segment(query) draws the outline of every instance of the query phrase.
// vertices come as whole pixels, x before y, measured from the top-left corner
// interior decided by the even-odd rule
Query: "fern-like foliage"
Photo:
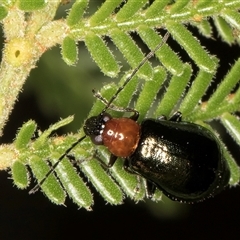
[[[140,113],[139,121],[148,116],[156,117],[162,115],[169,117],[177,109],[182,112],[184,121],[196,122],[214,131],[208,123],[213,119],[218,119],[233,138],[240,146],[240,120],[233,114],[239,109],[240,99],[239,77],[240,59],[236,59],[214,93],[204,103],[200,101],[213,81],[219,66],[219,60],[205,49],[189,30],[187,25],[191,25],[207,38],[212,37],[212,23],[223,40],[229,44],[239,44],[240,18],[240,2],[232,0],[212,1],[172,0],[137,0],[106,0],[93,15],[87,17],[87,9],[92,0],[76,0],[69,10],[66,19],[54,20],[55,13],[62,1],[28,1],[24,0],[12,1],[7,0],[0,3],[0,18],[6,40],[0,71],[1,88],[0,93],[0,127],[3,128],[20,90],[30,71],[44,52],[56,44],[61,44],[62,59],[69,65],[75,65],[78,59],[78,51],[77,42],[83,41],[100,70],[107,76],[116,77],[120,71],[120,64],[111,51],[104,37],[108,36],[123,55],[131,70],[136,68],[144,57],[141,50],[129,33],[136,32],[149,49],[154,49],[162,40],[161,36],[155,29],[163,29],[169,32],[171,36],[186,52],[198,68],[197,74],[193,75],[192,65],[183,62],[176,52],[166,43],[155,55],[162,64],[154,68],[149,62],[144,65],[119,95],[114,104],[118,106],[125,107],[131,103],[132,97],[139,89],[134,106]],[[141,200],[145,197],[144,180],[123,171],[121,159],[107,172],[102,167],[94,157],[95,148],[87,137],[71,153],[78,160],[76,169],[67,157],[57,167],[55,173],[50,175],[42,186],[42,191],[53,202],[57,204],[63,204],[67,195],[79,206],[90,210],[93,203],[93,196],[82,176],[87,178],[107,202],[114,204],[121,204],[125,195],[137,201]],[[37,181],[41,181],[50,169],[50,165],[54,164],[63,153],[80,137],[84,135],[80,129],[79,134],[62,137],[49,137],[53,131],[71,122],[73,118],[69,117],[51,126],[36,139],[31,140],[37,126],[33,120],[26,123],[19,130],[14,143],[0,146],[0,170],[10,169],[14,183],[18,188],[25,189],[30,185],[29,167]],[[231,169],[230,185],[236,185],[239,181],[239,169],[225,145],[221,142],[225,157]],[[108,100],[126,79],[128,72],[123,77],[119,85],[109,84],[104,86],[100,93]],[[104,107],[98,100],[88,116],[98,115]],[[98,147],[98,155],[107,163],[110,155],[104,147]],[[165,90],[160,99],[156,97],[161,88]],[[161,197],[161,193],[157,192],[153,199],[158,201]],[[116,117],[121,114],[110,111]],[[144,82],[139,81],[140,77]],[[190,79],[192,83],[189,87]]]

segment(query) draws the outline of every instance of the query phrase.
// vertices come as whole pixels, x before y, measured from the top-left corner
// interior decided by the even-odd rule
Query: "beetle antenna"
[[[108,110],[109,109],[119,112],[135,112],[137,111],[132,108],[120,107],[119,107],[113,104],[111,104],[108,106]],[[93,96],[100,100],[105,106],[108,104],[108,100],[103,97],[100,93],[99,91],[95,91],[95,89],[92,89]]]
[[[58,165],[76,145],[80,143],[86,136],[86,135],[80,138],[69,147],[65,152],[65,153],[62,154],[56,163],[54,163],[49,171],[41,181],[32,188],[29,192],[29,194],[32,194],[39,190],[39,189],[49,176],[50,175],[52,174]]]
[[[118,95],[124,88],[128,83],[136,74],[139,70],[156,52],[164,45],[170,35],[168,31],[164,36],[161,42],[156,46],[154,50],[150,51],[134,70],[132,72],[129,77],[125,80],[124,84],[118,89],[112,98],[108,101],[104,98],[97,92],[93,91],[95,97],[96,97],[102,101],[105,105],[105,107],[102,111],[103,114],[108,108],[115,109],[118,111],[127,111],[131,112],[135,110],[128,108],[123,108],[125,109],[120,108],[116,108],[112,103],[116,98]],[[29,194],[32,194],[39,190],[39,189],[49,176],[54,172],[56,168],[63,159],[67,156],[70,151],[84,139],[85,139],[86,135],[75,141],[61,156],[60,156],[57,162],[53,164],[51,168],[42,180],[32,188],[29,192]]]
[[[116,98],[118,95],[124,88],[128,83],[136,74],[143,65],[159,50],[166,42],[170,34],[168,31],[164,36],[162,40],[153,50],[149,52],[139,64],[132,72],[128,78],[126,79],[124,83],[117,91],[108,102],[105,107],[102,111],[102,113],[106,112],[106,110],[110,107],[112,103]]]

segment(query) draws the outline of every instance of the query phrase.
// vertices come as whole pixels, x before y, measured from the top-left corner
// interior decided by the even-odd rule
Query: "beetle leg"
[[[107,165],[107,168],[111,168],[114,164],[116,161],[118,157],[112,154],[111,155],[109,161]]]
[[[139,192],[141,188],[142,184],[142,179],[140,175],[131,170],[130,166],[129,168],[129,163],[128,159],[124,159],[124,163],[123,166],[124,170],[130,174],[132,174],[136,175],[137,180],[137,184],[135,188],[134,187],[134,192],[135,194],[133,195],[137,195]],[[145,182],[144,179],[143,181]]]
[[[139,112],[135,110],[134,109],[134,114],[129,118],[135,121],[137,121],[137,120],[139,116]]]
[[[145,182],[146,196],[148,199],[151,199],[153,196],[155,192],[156,188],[156,186],[151,182],[147,180]]]
[[[94,158],[99,161],[102,166],[106,169],[108,169],[112,167],[116,161],[117,160],[117,156],[116,156],[112,154],[111,155],[108,163],[107,164],[98,156],[97,151],[98,150],[96,150],[93,155]]]
[[[131,170],[129,166],[129,162],[128,159],[124,159],[123,168],[125,171],[131,174],[137,174],[135,172]]]
[[[157,119],[160,120],[167,120],[166,116],[164,115],[159,116]]]
[[[66,155],[67,158],[74,164],[79,163],[77,164],[81,164],[83,161],[92,160],[90,159],[94,158],[98,161],[99,161],[103,168],[107,169],[111,168],[114,164],[116,162],[117,158],[116,156],[111,154],[109,162],[106,164],[100,157],[97,152],[97,150],[95,150],[93,155],[90,157],[86,159],[82,160],[76,160],[75,156],[71,155]]]
[[[180,122],[182,118],[182,113],[178,111],[174,113],[169,120],[169,121]]]

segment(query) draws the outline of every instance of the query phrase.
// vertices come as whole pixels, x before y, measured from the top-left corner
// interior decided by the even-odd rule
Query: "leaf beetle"
[[[136,121],[138,117],[138,112],[134,110],[134,115],[129,118],[113,118],[108,114],[103,111],[98,116],[94,116],[86,120],[84,131],[87,136],[89,136],[94,144],[106,146],[111,153],[110,161],[107,166],[112,167],[118,157],[124,158],[124,168],[128,171],[139,175],[145,178],[147,182],[147,196],[151,199],[157,187],[167,196],[172,200],[189,203],[199,202],[214,196],[225,188],[229,181],[230,173],[227,163],[223,157],[223,153],[217,138],[211,131],[197,124],[181,121],[181,113],[177,112],[168,120],[163,116],[157,119],[144,119],[140,125]]]
[[[147,197],[151,198],[157,188],[172,200],[188,203],[200,202],[206,199],[214,196],[225,188],[229,182],[230,174],[228,164],[224,158],[222,149],[216,136],[210,131],[204,127],[193,123],[181,121],[181,113],[177,112],[168,120],[163,115],[157,119],[144,119],[140,125],[137,121],[139,114],[136,110],[129,108],[121,108],[115,107],[112,103],[136,73],[144,64],[167,40],[169,33],[167,33],[160,44],[144,58],[137,68],[132,73],[109,101],[105,99],[98,93],[94,92],[94,95],[104,103],[105,107],[99,115],[91,117],[87,119],[83,128],[86,135],[77,140],[59,159],[53,166],[44,179],[37,184],[29,193],[34,193],[42,185],[45,180],[54,170],[62,159],[67,156],[71,150],[87,136],[89,136],[94,144],[106,146],[110,152],[111,156],[107,167],[112,167],[118,157],[124,158],[124,169],[130,172],[141,176],[146,179],[146,193]],[[125,112],[134,112],[131,117],[114,118],[106,112],[109,109]]]

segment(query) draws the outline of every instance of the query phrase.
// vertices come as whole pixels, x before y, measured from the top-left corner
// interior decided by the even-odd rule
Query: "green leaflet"
[[[114,78],[120,73],[122,63],[118,58],[116,51],[120,52],[128,66],[129,71],[125,73],[119,83],[104,84],[101,95],[109,100],[115,93],[118,87],[122,85],[133,69],[137,67],[148,51],[135,39],[139,36],[144,44],[151,50],[161,41],[161,37],[165,31],[170,32],[171,38],[155,55],[160,62],[151,64],[149,60],[123,90],[114,102],[115,106],[126,107],[130,105],[137,109],[140,113],[139,121],[149,116],[171,115],[174,111],[179,110],[183,113],[184,120],[196,122],[202,120],[207,122],[218,118],[239,146],[239,119],[232,114],[239,109],[240,98],[239,79],[239,59],[233,59],[227,75],[222,80],[216,90],[205,102],[201,103],[203,97],[208,88],[215,79],[220,61],[200,43],[196,35],[188,29],[188,24],[197,28],[204,37],[211,38],[213,23],[223,41],[229,44],[233,44],[238,41],[238,33],[240,26],[239,1],[184,1],[155,0],[152,4],[145,0],[138,1],[132,0],[125,2],[118,0],[106,0],[102,5],[97,7],[95,13],[88,15],[91,0],[76,0],[69,10],[66,19],[53,19],[60,2],[46,1],[4,1],[0,5],[0,19],[8,42],[14,38],[32,35],[37,37],[39,41],[37,47],[43,52],[57,44],[61,46],[62,59],[69,65],[75,65],[82,56],[80,52],[78,57],[78,42],[83,41],[93,60],[104,75]],[[112,204],[122,204],[125,195],[136,201],[144,199],[145,193],[143,181],[138,181],[136,177],[128,174],[122,170],[122,163],[120,158],[111,170],[107,173],[93,156],[95,151],[91,141],[87,138],[70,153],[78,158],[74,164],[66,158],[59,165],[42,186],[42,191],[53,202],[57,204],[64,204],[66,194],[80,207],[90,210],[93,203],[93,197],[89,188],[92,184],[106,201]],[[12,145],[4,146],[0,150],[0,161],[4,158],[10,162],[7,167],[11,167],[14,184],[19,188],[26,188],[30,182],[27,165],[38,182],[42,180],[60,156],[80,137],[84,134],[81,129],[79,134],[60,137],[50,135],[56,130],[71,122],[73,118],[69,117],[51,126],[39,136],[34,139],[34,132],[37,126],[32,120],[24,124],[17,134],[16,139]],[[230,153],[225,148],[225,154],[231,169],[231,185],[236,185],[239,181],[239,169]],[[198,70],[196,75],[192,74],[192,65],[181,60],[181,53],[175,51],[171,46],[171,41],[175,41],[188,55],[195,64]],[[98,115],[105,106],[97,100],[88,116]],[[100,148],[100,154],[106,163],[109,159],[109,155],[106,150]],[[115,118],[123,114],[108,110]],[[13,10],[18,9],[20,13],[14,19]],[[8,16],[17,22],[5,21]],[[53,44],[44,45],[53,39]],[[86,182],[84,176],[88,178],[90,183]],[[21,52],[15,51],[16,57]],[[134,192],[139,186],[139,192]],[[160,199],[159,194],[154,197]],[[34,64],[39,59],[34,59]]]

